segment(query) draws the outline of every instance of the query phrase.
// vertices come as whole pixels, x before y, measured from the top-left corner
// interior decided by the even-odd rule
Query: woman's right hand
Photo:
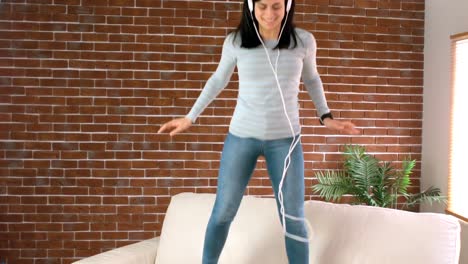
[[[185,117],[181,117],[183,118],[177,118],[170,121],[162,125],[160,129],[159,128],[158,133],[162,133],[163,132],[168,131],[170,136],[173,136],[188,129],[192,124],[192,122],[189,118]]]

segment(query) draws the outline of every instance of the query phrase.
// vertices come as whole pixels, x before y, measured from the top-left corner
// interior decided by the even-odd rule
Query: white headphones
[[[254,7],[254,3],[253,0],[248,0],[247,3],[248,3],[248,7],[251,13],[252,12],[253,12]],[[294,0],[288,0],[287,3],[286,8],[286,12],[289,12],[291,8],[292,2]]]

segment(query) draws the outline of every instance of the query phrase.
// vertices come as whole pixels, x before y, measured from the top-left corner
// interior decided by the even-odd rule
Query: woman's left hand
[[[355,135],[360,134],[360,130],[358,130],[352,122],[348,121],[343,121],[327,118],[326,118],[323,122],[325,126],[329,129],[334,130],[336,130],[345,134]]]

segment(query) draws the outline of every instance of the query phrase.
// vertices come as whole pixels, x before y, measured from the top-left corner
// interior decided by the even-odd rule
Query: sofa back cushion
[[[458,264],[460,245],[460,226],[457,219],[448,215],[427,213],[415,213],[397,210],[365,206],[354,206],[306,200],[305,213],[312,226],[310,249],[310,264],[389,264],[400,263],[423,264]],[[258,263],[281,264],[287,263],[284,240],[274,198],[258,198],[251,196],[244,196],[238,212],[233,222],[224,248],[218,264],[249,264]],[[201,264],[204,234],[215,198],[215,194],[203,194],[183,193],[172,197],[164,221],[155,264]]]
[[[430,213],[417,213],[393,209],[365,206],[353,206],[345,204],[335,204],[317,201],[308,201],[305,208],[306,216],[310,221],[314,231],[311,243],[311,263],[341,264],[345,263],[366,264],[378,263],[383,264],[408,263],[415,264],[458,264],[460,249],[460,224],[458,219],[449,215]]]

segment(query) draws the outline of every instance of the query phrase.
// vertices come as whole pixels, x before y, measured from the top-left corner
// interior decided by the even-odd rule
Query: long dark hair
[[[252,15],[257,29],[259,28],[258,22],[255,17],[255,13],[251,15],[248,6],[247,0],[244,0],[242,15],[239,25],[235,31],[236,33],[233,40],[234,41],[239,34],[242,42],[241,47],[248,48],[253,48],[262,45],[255,31],[255,29],[252,23]],[[282,28],[284,23],[285,23],[283,31],[279,42],[275,49],[278,48],[289,48],[292,37],[294,43],[292,47],[297,47],[297,41],[295,27],[293,21],[295,6],[295,2],[296,1],[292,0],[292,4],[288,16],[286,16],[286,11],[281,26]],[[253,0],[254,3],[260,0]],[[286,4],[287,0],[285,0],[285,8]]]

